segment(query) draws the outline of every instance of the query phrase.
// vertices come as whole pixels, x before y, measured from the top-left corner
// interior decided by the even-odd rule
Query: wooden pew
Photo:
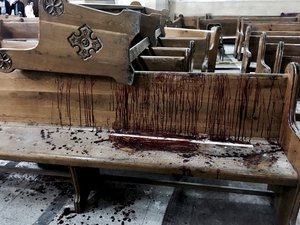
[[[139,58],[139,64],[144,65],[138,70],[153,71],[192,71],[190,64],[187,60],[189,56],[153,56],[141,55]]]
[[[245,38],[245,33],[248,26],[251,25],[252,27],[252,31],[299,31],[299,26],[300,26],[298,21],[284,21],[278,19],[276,22],[276,18],[273,20],[269,21],[268,19],[260,21],[259,20],[253,21],[244,21],[241,25],[240,31],[237,31],[237,32],[234,50],[234,56],[239,60],[241,60],[241,53]],[[285,16],[284,19],[286,19]]]
[[[257,63],[256,72],[261,73],[265,72],[268,73],[283,73],[285,68],[288,64],[292,62],[296,62],[299,63],[300,61],[300,44],[285,44],[285,43],[281,41],[278,43],[268,43],[266,40],[266,36],[264,33],[261,38],[260,43]],[[276,46],[276,51],[275,49]]]
[[[143,52],[149,48],[150,38],[146,37],[133,46],[128,45],[129,40],[135,41],[139,30],[140,14],[129,11],[114,15],[76,6],[63,1],[66,12],[63,17],[54,17],[41,9],[41,31],[42,37],[39,48],[29,51],[0,50],[2,58],[6,59],[4,53],[8,53],[14,65],[16,59],[29,60],[23,56],[41,57],[53,53],[52,57],[47,57],[49,65],[39,65],[37,60],[28,63],[29,67],[13,68],[16,70],[3,69],[11,60],[3,60],[0,76],[0,159],[31,162],[65,166],[69,167],[75,194],[74,201],[76,212],[82,212],[90,191],[98,176],[99,169],[128,170],[149,173],[156,173],[180,176],[192,176],[217,180],[240,181],[268,184],[270,190],[242,190],[237,187],[220,187],[221,190],[237,193],[255,194],[272,196],[275,200],[279,225],[294,225],[299,210],[300,198],[299,186],[300,158],[298,148],[300,143],[298,131],[293,120],[295,112],[295,100],[299,85],[299,65],[293,63],[288,66],[284,74],[232,74],[150,71],[129,71],[131,64]],[[97,68],[98,63],[105,63],[94,56],[91,63],[79,61],[75,50],[68,45],[51,46],[56,40],[49,39],[46,34],[50,34],[49,26],[59,29],[60,37],[72,30],[80,25],[83,17],[96,28],[94,34],[98,34],[105,45],[100,59],[116,60],[102,55],[121,56],[122,61],[109,61]],[[70,65],[76,65],[74,74],[71,70],[52,71],[48,68],[63,68]],[[68,27],[63,23],[59,23],[61,18],[67,19]],[[90,74],[92,69],[97,69],[98,74]],[[106,27],[109,22],[115,26]],[[113,77],[117,70],[119,77]],[[83,45],[88,44],[83,37]],[[108,73],[103,73],[103,65]],[[44,72],[46,67],[52,72]],[[46,0],[40,4],[49,4]],[[129,83],[128,74],[132,75]],[[120,48],[115,48],[116,42]],[[191,43],[188,39],[186,46]]]
[[[250,63],[256,62],[257,58],[258,51],[259,45],[259,41],[262,32],[255,32],[258,34],[252,35],[251,34],[251,27],[250,25],[247,29],[245,36],[244,47],[241,68],[241,72],[249,72],[253,71],[250,67]],[[291,32],[286,34],[283,32],[281,32],[282,36],[278,36],[278,32],[269,31],[271,32],[266,33],[266,42],[269,43],[279,43],[277,42],[282,41],[285,43],[289,43],[300,44],[300,32],[294,31],[296,32]]]
[[[210,72],[214,72],[217,58],[219,45],[221,36],[221,29],[218,25],[209,30],[188,29],[180,28],[164,27],[166,37],[175,37],[196,38],[201,38],[205,37],[207,33],[211,34],[209,50],[208,49],[208,54],[207,71]]]
[[[0,77],[0,122],[0,159],[34,162],[69,166],[75,192],[75,207],[78,213],[82,211],[90,186],[98,178],[95,172],[98,168],[139,171],[226,180],[244,181],[267,184],[271,187],[269,191],[242,190],[247,193],[272,195],[275,199],[279,225],[294,225],[299,208],[299,135],[292,119],[295,108],[295,97],[299,83],[299,67],[291,63],[284,74],[238,74],[158,72],[137,72],[132,86],[117,83],[111,78],[103,77],[71,75],[17,70],[9,74],[2,73]],[[229,191],[238,192],[243,191],[231,187]],[[192,155],[185,159],[186,154]]]
[[[130,49],[130,60],[133,71],[141,71],[139,70],[148,71],[184,71],[188,72],[192,71],[193,63],[192,65],[193,59],[193,55],[195,51],[195,46],[193,41],[191,41],[188,48],[163,47],[152,47],[148,37],[142,40]]]
[[[235,30],[239,16],[214,16],[210,15],[202,16],[183,16],[181,13],[174,21],[170,21],[167,24],[168,27],[173,27],[182,28],[193,29],[208,30],[210,27],[217,26],[221,27],[222,33],[222,38],[228,43],[232,43],[234,38],[235,38]]]
[[[290,17],[272,16],[242,16],[238,18],[238,22],[236,28],[236,34],[234,51],[234,55],[237,59],[238,49],[239,47],[245,39],[245,35],[247,27],[252,23],[267,22],[265,23],[272,22],[296,22],[298,21],[298,17]]]
[[[176,37],[177,38],[167,37],[159,37],[158,41],[159,45],[159,46],[166,47],[187,47],[189,46],[191,41],[194,41],[195,45],[195,51],[193,59],[193,68],[200,69],[203,71],[207,71],[208,65],[208,54],[210,43],[210,33],[207,33],[205,38],[196,38],[198,39],[192,38],[186,38],[184,37],[180,38]]]
[[[264,32],[261,36],[259,43],[259,48],[257,57],[256,68],[255,72],[258,73],[271,73],[276,70],[275,65],[277,65],[276,60],[279,60],[281,55],[283,54],[283,48],[284,44],[281,40],[279,43],[266,43],[266,35]]]
[[[283,67],[286,67],[289,63],[293,62],[300,63],[300,45],[298,44],[284,44],[284,48],[282,57],[279,61],[278,59],[278,65],[276,65],[277,71],[274,72],[278,73],[282,73],[284,71]]]
[[[218,25],[221,27],[223,43],[234,43],[235,37],[235,28],[237,25],[238,20],[240,16],[238,16],[232,15],[234,16],[223,15],[215,16],[217,15],[206,14],[205,18],[199,18],[199,29],[206,29],[209,27]]]
[[[144,54],[140,55],[138,59],[138,63],[140,66],[138,70],[151,71],[182,71],[191,72],[193,69],[193,56],[195,51],[195,47],[194,42],[191,41],[189,48],[169,47],[150,47],[147,49],[148,55]]]

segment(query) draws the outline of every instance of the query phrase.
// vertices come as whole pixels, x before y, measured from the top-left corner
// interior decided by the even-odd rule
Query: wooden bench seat
[[[184,71],[189,72],[193,69],[191,69],[191,65],[188,61],[189,57],[187,56],[151,56],[141,55],[139,58],[139,64],[143,64],[142,68],[136,70],[151,71]]]
[[[286,44],[282,41],[281,41],[277,43],[271,43],[267,42],[266,34],[262,34],[261,38],[260,39],[258,56],[257,57],[257,61],[256,72],[263,73],[283,73],[285,68],[288,64],[292,62],[296,62],[299,63],[300,61],[300,44],[292,44],[288,43]]]
[[[194,41],[195,47],[195,51],[193,57],[193,67],[199,69],[203,70],[201,71],[206,71],[208,67],[208,54],[210,43],[210,35],[208,32],[205,38],[197,38],[179,37],[159,37],[158,41],[159,45],[159,46],[166,47],[189,47],[191,41]]]
[[[241,59],[240,56],[240,52],[239,47],[243,47],[243,43],[246,38],[245,36],[247,27],[253,23],[283,23],[281,22],[287,23],[294,22],[298,22],[299,17],[290,17],[272,16],[243,16],[239,17],[238,22],[236,28],[236,34],[234,50],[233,54],[235,58]]]
[[[266,139],[254,139],[248,144],[236,144],[205,140],[191,140],[180,138],[169,138],[161,137],[151,143],[151,137],[140,135],[131,135],[111,133],[106,130],[99,131],[95,129],[26,125],[9,123],[0,125],[0,159],[15,160],[79,167],[88,167],[123,170],[132,170],[168,174],[172,174],[221,179],[226,179],[262,183],[273,185],[297,186],[298,175],[281,148],[278,144],[272,144]]]
[[[192,71],[193,67],[193,55],[195,51],[195,46],[193,41],[190,41],[189,46],[185,48],[181,47],[152,47],[149,38],[145,38],[139,42],[130,49],[130,59],[133,71],[183,71],[188,72]]]
[[[261,33],[259,36],[259,34],[251,35],[251,27],[249,26],[246,32],[244,44],[243,56],[242,59],[241,72],[248,72],[255,71],[255,68],[251,68],[249,64],[256,62],[259,49],[259,41],[261,37]],[[282,36],[278,36],[276,32],[275,35],[271,32],[267,33],[265,33],[266,35],[266,43],[278,43],[281,41],[285,43],[298,44],[300,44],[300,38],[297,34],[288,36],[284,36],[284,33]],[[285,68],[287,64],[283,67]]]
[[[181,14],[178,18],[171,22],[166,25],[169,27],[183,28],[192,29],[209,30],[210,27],[217,26],[222,30],[222,37],[225,41],[227,43],[234,43],[235,36],[236,32],[235,30],[237,25],[237,23],[239,16],[222,16],[208,15],[208,14],[204,16],[185,16]]]
[[[210,38],[210,43],[208,53],[207,71],[210,72],[214,72],[215,70],[216,63],[219,47],[219,45],[221,37],[221,28],[220,26],[216,26],[214,27],[213,27],[209,30],[190,29],[178,28],[166,27],[164,28],[166,37],[177,37],[198,38],[205,38],[207,33],[210,33],[211,37]]]
[[[245,38],[245,35],[247,27],[253,23],[283,23],[298,22],[300,18],[296,17],[290,17],[272,16],[243,16],[239,17],[237,26],[236,27],[236,35],[234,53],[235,58],[238,50],[238,46],[242,43]]]
[[[299,82],[298,65],[290,64],[284,74],[223,74],[211,73],[155,72],[143,71],[135,73],[135,80],[132,86],[116,83],[113,79],[105,77],[93,77],[17,70],[9,74],[2,73],[0,77],[0,122],[0,159],[27,161],[50,164],[69,166],[75,191],[75,205],[77,212],[81,212],[90,187],[98,177],[94,176],[95,169],[100,168],[150,172],[217,179],[254,182],[268,184],[270,189],[274,190],[279,224],[295,224],[300,202],[299,191],[299,135],[293,120],[295,109],[295,99]]]
[[[240,36],[238,41],[236,41],[234,51],[234,56],[239,60],[243,59],[242,58],[242,49],[244,45],[245,37],[245,33],[248,26],[251,25],[251,31],[300,31],[300,23],[298,22],[289,22],[273,21],[269,22],[263,21],[255,21],[253,22],[248,22],[244,23],[243,33],[240,33]]]

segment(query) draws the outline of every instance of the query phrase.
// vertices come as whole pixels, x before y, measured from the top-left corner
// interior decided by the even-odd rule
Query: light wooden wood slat
[[[176,144],[181,147],[181,152],[173,152],[162,150],[163,147],[168,147],[163,143],[158,142],[152,145],[159,148],[151,147],[140,149],[139,145],[131,144],[127,147],[125,143],[119,142],[109,141],[109,134],[105,131],[99,132],[89,129],[83,129],[31,126],[27,126],[8,124],[1,124],[0,158],[9,159],[32,161],[36,162],[74,166],[132,170],[161,173],[180,174],[220,179],[228,179],[261,182],[273,184],[288,185],[294,185],[297,179],[297,175],[286,159],[285,155],[281,152],[272,150],[271,146],[263,140],[254,140],[254,148],[249,149],[248,153],[243,151],[243,156],[238,156],[241,148],[231,146],[229,151],[226,146],[220,146],[204,144],[198,145],[195,151],[185,144]],[[220,151],[227,152],[228,156],[220,157]],[[185,159],[185,154],[191,154],[191,157]],[[256,166],[252,165],[252,160],[256,160]],[[266,151],[265,155],[260,155],[261,151]]]
[[[256,34],[254,35],[251,34],[251,26],[248,26],[245,36],[244,46],[243,57],[242,61],[241,72],[249,72],[251,71],[250,64],[252,62],[256,62],[257,58],[259,44],[259,40],[261,35]],[[290,33],[291,36],[285,36],[284,32],[280,37],[277,33],[269,32],[267,33],[266,34],[266,42],[269,43],[279,43],[277,42],[282,41],[285,43],[299,44],[300,42],[300,38],[298,34],[296,33],[292,36],[292,33]],[[287,64],[286,64],[281,68],[283,68],[281,72],[284,72],[284,69]]]
[[[241,51],[241,47],[243,47],[243,43],[245,39],[245,35],[247,27],[253,23],[293,23],[298,22],[298,17],[288,17],[270,16],[249,16],[245,17],[240,17],[238,20],[238,24],[237,24],[235,44],[233,54],[235,58],[240,57],[240,55],[238,55]],[[268,29],[266,30],[264,29],[262,30],[267,31]]]
[[[160,56],[186,56],[186,51],[190,50],[188,49],[190,48],[180,47],[152,47],[148,50],[151,52],[153,52],[153,55]]]
[[[208,51],[208,69],[207,67],[208,72],[214,72],[215,68],[218,51],[220,39],[221,37],[221,28],[220,26],[216,26],[209,30],[202,30],[192,29],[176,28],[172,28],[166,27],[165,29],[166,37],[175,37],[196,38],[205,38],[208,32],[211,34],[209,50]]]
[[[159,40],[160,45],[164,47],[189,47],[190,45],[190,41],[194,41],[195,45],[195,50],[193,64],[195,68],[206,70],[208,66],[207,63],[208,52],[209,48],[210,38],[210,34],[207,34],[207,37],[202,39],[198,38],[199,39],[191,38],[187,38],[183,37],[183,38],[160,37]]]
[[[146,66],[144,70],[149,71],[189,71],[189,68],[185,60],[185,57],[175,56],[142,56],[138,57],[140,58],[142,64]]]
[[[300,31],[300,23],[298,22],[288,22],[274,21],[268,22],[270,21],[256,21],[252,22],[246,22],[241,29],[243,29],[243,34],[242,31],[239,35],[239,40],[237,44],[236,43],[237,46],[234,51],[236,51],[238,61],[242,59],[241,58],[242,49],[244,45],[245,37],[245,33],[248,26],[251,25],[251,31],[296,31]]]
[[[151,72],[137,73],[134,87],[128,87],[116,84],[110,79],[92,77],[86,78],[75,75],[71,77],[67,75],[45,73],[41,76],[39,72],[16,71],[10,74],[4,74],[0,77],[1,85],[1,98],[0,103],[6,106],[0,108],[0,121],[11,121],[29,123],[53,123],[67,125],[71,124],[75,126],[87,124],[102,127],[113,127],[117,129],[142,130],[157,133],[171,132],[192,136],[201,133],[207,133],[219,138],[235,138],[239,140],[246,140],[250,137],[278,137],[279,121],[282,115],[283,99],[282,91],[285,87],[285,83],[281,76],[264,76],[258,79],[259,76],[242,76],[218,74],[205,75],[200,73],[189,77],[185,73]],[[42,122],[32,114],[31,105],[35,105],[35,112],[39,112],[43,119]],[[247,95],[243,95],[243,90],[247,87]],[[130,99],[137,99],[136,103]],[[268,91],[272,88],[272,94]],[[223,90],[219,94],[218,90]],[[82,122],[86,120],[90,123]]]
[[[266,35],[264,32],[261,37],[259,43],[259,48],[257,57],[256,68],[255,72],[260,73],[270,73],[278,70],[278,65],[280,68],[279,62],[280,64],[283,53],[284,45],[285,44],[281,41],[278,43],[266,43]]]

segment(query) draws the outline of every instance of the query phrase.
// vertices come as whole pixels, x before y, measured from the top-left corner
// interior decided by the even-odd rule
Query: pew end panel
[[[285,106],[283,111],[282,124],[280,132],[280,136],[279,140],[282,147],[289,160],[292,164],[297,172],[299,177],[300,171],[300,162],[299,158],[300,154],[300,132],[295,120],[295,115],[297,100],[297,96],[299,96],[299,87],[300,83],[299,74],[300,71],[299,64],[294,63],[290,63],[286,68],[285,72],[290,75],[288,78],[288,86],[286,90],[285,101]],[[300,183],[298,178],[297,186],[293,188],[288,188],[284,195],[279,197],[275,203],[280,216],[282,215],[281,219],[278,224],[288,224],[290,221],[290,224],[296,224],[297,215],[299,210],[300,200]],[[289,218],[289,221],[283,219],[285,218]]]
[[[256,67],[255,72],[260,73],[266,73],[279,72],[281,65],[284,48],[284,43],[281,41],[277,43],[266,43],[266,33],[263,33],[260,38],[259,43],[259,48],[257,58]]]

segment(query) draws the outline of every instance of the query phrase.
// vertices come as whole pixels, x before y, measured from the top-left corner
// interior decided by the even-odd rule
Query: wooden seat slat
[[[114,139],[109,137],[112,134],[106,131],[98,132],[92,129],[72,128],[62,128],[47,126],[28,126],[12,124],[1,124],[0,137],[0,159],[6,159],[23,160],[44,163],[51,163],[62,165],[127,170],[197,176],[203,176],[207,178],[240,180],[245,181],[266,183],[276,185],[281,185],[296,186],[298,175],[288,160],[282,149],[277,145],[270,145],[269,142],[263,139],[252,139],[253,147],[247,148],[248,147],[232,146],[230,142],[228,145],[205,144],[203,139],[203,144],[194,145],[194,148],[189,148],[185,142],[178,148],[173,151],[167,151],[163,147],[171,149],[167,144],[158,142],[152,146],[141,149],[139,144],[136,145],[132,142],[138,142],[136,138],[126,146],[113,141]]]

